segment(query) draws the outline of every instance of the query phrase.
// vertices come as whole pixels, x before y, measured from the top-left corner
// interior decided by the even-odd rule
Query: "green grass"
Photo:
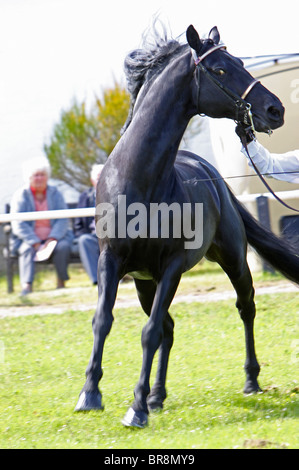
[[[97,295],[97,291],[95,287],[91,286],[87,276],[81,265],[70,265],[69,269],[70,273],[70,279],[67,283],[67,288],[62,290],[55,290],[56,278],[53,266],[50,265],[37,270],[34,282],[34,293],[24,298],[20,297],[20,288],[18,276],[14,275],[14,293],[7,295],[7,291],[6,280],[4,276],[0,276],[0,292],[1,304],[0,308],[8,306],[13,307],[48,305],[66,305],[71,306],[85,304],[96,305]],[[196,266],[182,277],[177,293],[177,295],[192,293],[194,294],[215,291],[220,292],[226,290],[233,290],[228,278],[217,264],[204,261]],[[260,273],[255,273],[254,278],[255,286],[285,283],[285,278],[278,274]],[[119,285],[118,294],[120,298],[136,298],[136,291],[133,282],[126,282]]]
[[[243,363],[245,358],[243,327],[232,300],[209,303],[175,304],[171,309],[175,323],[175,342],[172,350],[167,383],[168,395],[163,412],[151,415],[148,428],[141,430],[133,430],[122,427],[121,420],[133,400],[133,390],[138,380],[141,363],[140,333],[146,318],[139,308],[121,308],[114,311],[115,321],[105,345],[103,364],[104,374],[101,385],[105,407],[105,412],[73,413],[84,379],[84,373],[92,347],[91,321],[94,308],[82,313],[73,305],[96,299],[95,289],[91,287],[81,271],[73,268],[70,290],[53,297],[52,273],[46,276],[26,305],[39,306],[63,306],[62,315],[34,315],[0,319],[0,448],[81,448],[126,449],[177,448],[182,449],[263,447],[268,448],[298,448],[298,322],[299,301],[296,294],[278,294],[257,297],[257,315],[255,331],[257,354],[261,365],[260,384],[264,390],[263,394],[244,396],[242,390],[244,383]],[[214,285],[227,286],[222,273],[208,265],[200,267],[184,279],[183,291],[189,291],[191,283],[206,291]],[[0,288],[6,305],[22,309],[22,303],[17,294],[5,295],[5,284],[1,279]],[[120,295],[134,295],[130,283],[120,287]],[[260,274],[256,283],[270,283],[278,279]],[[43,282],[51,289],[46,292]]]

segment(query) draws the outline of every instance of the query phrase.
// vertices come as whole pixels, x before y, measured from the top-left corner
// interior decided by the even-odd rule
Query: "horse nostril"
[[[274,106],[270,106],[267,111],[270,118],[275,121],[280,121],[282,119],[283,115],[283,114],[280,109]]]

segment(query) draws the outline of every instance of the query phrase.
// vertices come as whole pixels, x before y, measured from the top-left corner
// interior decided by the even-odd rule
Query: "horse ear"
[[[193,25],[190,25],[187,30],[186,33],[187,41],[191,48],[195,50],[198,54],[200,50],[202,45],[198,34]]]
[[[220,35],[217,26],[214,26],[211,30],[209,34],[209,39],[213,40],[214,44],[219,44],[220,40]]]

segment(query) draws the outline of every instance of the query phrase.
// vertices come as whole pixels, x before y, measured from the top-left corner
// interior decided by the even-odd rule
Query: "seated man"
[[[78,244],[81,261],[92,283],[95,285],[97,284],[97,268],[99,253],[99,248],[98,239],[95,230],[95,222],[94,217],[83,217],[79,218],[76,218],[74,222],[74,229],[75,237],[78,237]],[[100,164],[95,164],[92,168],[90,175],[92,186],[81,194],[78,203],[78,208],[95,207],[95,192],[98,179],[104,165]]]

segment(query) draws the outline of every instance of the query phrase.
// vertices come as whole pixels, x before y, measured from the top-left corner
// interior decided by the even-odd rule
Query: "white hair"
[[[90,174],[90,176],[91,180],[95,182],[96,181],[104,166],[104,164],[94,164],[92,167]]]
[[[47,173],[48,178],[50,178],[51,174],[51,168],[49,162],[47,158],[42,156],[38,156],[24,162],[22,166],[23,166],[23,177],[25,182],[28,183],[33,174],[34,174],[38,171],[43,171]]]

